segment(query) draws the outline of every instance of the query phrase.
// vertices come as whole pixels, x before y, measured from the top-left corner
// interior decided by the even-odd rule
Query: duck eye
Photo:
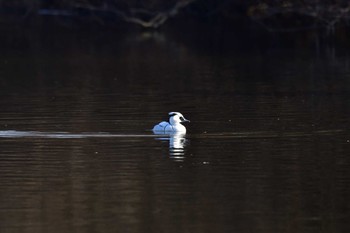
[[[182,117],[179,118],[181,119],[179,120],[184,121],[184,118]]]

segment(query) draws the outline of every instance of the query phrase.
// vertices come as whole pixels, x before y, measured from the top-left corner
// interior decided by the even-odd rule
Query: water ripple
[[[54,138],[58,139],[60,138],[64,139],[75,138],[144,138],[148,137],[152,138],[156,138],[160,140],[168,140],[172,138],[171,135],[166,135],[140,134],[119,134],[103,132],[76,133],[64,132],[52,132],[30,131],[5,130],[0,132],[0,138]],[[333,130],[322,130],[303,132],[290,132],[286,131],[282,132],[268,131],[242,132],[234,132],[210,133],[194,134],[190,134],[185,137],[189,138],[238,138],[236,139],[245,138],[265,138],[288,137],[304,137],[328,135],[332,135],[344,133],[346,131],[339,129],[335,129]]]
[[[64,138],[103,138],[130,137],[156,137],[155,135],[147,134],[114,134],[102,132],[82,133],[57,132],[51,132],[29,131],[21,131],[11,130],[7,130],[5,131],[0,131],[0,137],[3,138],[28,138],[26,137],[35,138],[57,138],[55,139]]]

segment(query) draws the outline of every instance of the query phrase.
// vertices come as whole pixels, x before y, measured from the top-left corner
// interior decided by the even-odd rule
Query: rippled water
[[[349,57],[314,54],[303,50],[237,51],[227,54],[209,54],[191,49],[177,41],[171,41],[158,36],[142,40],[130,38],[97,46],[90,41],[76,43],[74,36],[62,52],[58,41],[49,49],[35,45],[21,54],[9,53],[1,56],[0,108],[0,232],[256,232],[348,232],[350,172],[349,95]],[[153,135],[151,129],[155,123],[165,120],[168,111],[181,111],[190,121],[187,135]]]

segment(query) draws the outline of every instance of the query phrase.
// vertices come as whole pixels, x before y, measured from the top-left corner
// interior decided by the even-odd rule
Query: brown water
[[[158,34],[152,35],[144,34],[123,39],[95,41],[82,39],[78,36],[66,35],[64,42],[54,38],[36,38],[37,43],[29,42],[29,48],[13,45],[0,56],[0,108],[0,232],[204,232],[349,232],[350,142],[349,126],[350,100],[350,57],[344,54],[298,49],[236,50],[214,53],[194,49],[178,41],[173,41]],[[151,129],[155,123],[165,119],[168,111],[180,111],[192,122],[187,125],[188,135],[175,137],[152,135]]]

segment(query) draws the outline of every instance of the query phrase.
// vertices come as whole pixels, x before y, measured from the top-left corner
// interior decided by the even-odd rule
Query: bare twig
[[[148,11],[144,9],[140,10],[141,9],[135,9],[131,8],[129,12],[125,12],[117,9],[115,7],[103,5],[102,7],[97,7],[90,5],[92,4],[85,3],[73,4],[73,7],[88,10],[92,12],[102,12],[111,13],[117,16],[126,22],[133,23],[141,26],[147,28],[157,28],[166,22],[170,17],[174,17],[181,9],[196,1],[197,0],[183,0],[177,2],[171,9],[161,12],[154,12]],[[139,16],[139,13],[143,13],[148,15],[150,19],[144,19]]]
[[[261,9],[257,10],[257,14],[252,14],[250,15],[252,19],[262,24],[267,28],[270,27],[263,22],[266,18],[267,19],[271,18],[277,15],[284,15],[291,14],[303,15],[314,19],[315,22],[314,27],[325,27],[329,31],[334,31],[335,25],[344,20],[349,19],[350,15],[350,3],[347,7],[333,6],[317,6],[295,7],[292,6],[288,7],[265,7]],[[310,26],[305,26],[305,28],[310,28]],[[277,29],[283,31],[287,29]]]

